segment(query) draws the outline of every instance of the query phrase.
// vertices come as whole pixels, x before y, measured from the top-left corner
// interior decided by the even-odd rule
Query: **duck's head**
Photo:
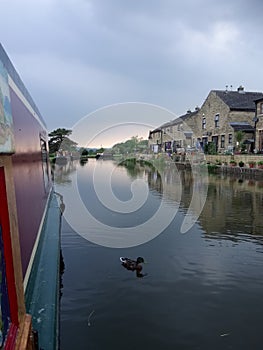
[[[140,257],[138,257],[136,262],[139,264],[140,263],[144,263],[144,258]]]

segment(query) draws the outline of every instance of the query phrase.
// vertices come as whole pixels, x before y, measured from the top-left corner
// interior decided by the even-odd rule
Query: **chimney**
[[[244,88],[241,84],[237,89],[238,92],[242,94],[243,93],[245,93]]]

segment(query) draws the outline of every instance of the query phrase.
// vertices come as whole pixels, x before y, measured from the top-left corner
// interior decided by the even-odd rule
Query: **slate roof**
[[[234,130],[235,131],[241,131],[239,130],[243,131],[250,132],[254,131],[254,129],[249,123],[245,122],[231,122],[230,125]]]
[[[259,102],[263,101],[263,97],[261,97],[257,99],[256,98],[255,102]]]
[[[195,109],[197,110],[187,112],[186,114],[182,115],[178,118],[176,119],[180,120],[184,120],[183,121],[189,117],[193,116],[199,112],[199,109]]]
[[[187,119],[189,117],[194,115],[198,113],[199,110],[194,110],[196,111],[189,111],[185,114],[178,117],[170,121],[163,124],[159,127],[149,132],[152,133],[150,134],[161,131],[163,128],[171,126],[176,125]]]
[[[261,98],[263,98],[263,93],[259,92],[253,92],[241,91],[243,92],[234,91],[212,90],[224,103],[228,105],[228,106],[231,110],[246,111],[255,111],[255,100],[257,100]]]

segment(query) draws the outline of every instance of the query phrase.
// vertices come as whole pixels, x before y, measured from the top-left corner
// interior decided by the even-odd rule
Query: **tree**
[[[91,155],[95,155],[96,153],[97,152],[93,150],[95,149],[88,149],[88,154]]]
[[[50,153],[54,153],[60,150],[60,149],[68,151],[70,151],[76,147],[77,143],[71,140],[70,140],[68,136],[72,134],[72,130],[67,129],[63,128],[59,128],[57,129],[52,131],[48,136],[50,137],[49,144],[49,151]]]
[[[102,147],[96,150],[97,155],[99,153],[103,153],[105,149]]]
[[[209,142],[208,145],[208,149],[207,147],[208,154],[214,155],[217,154],[216,149],[216,144],[213,142]]]
[[[242,148],[242,142],[245,136],[245,133],[241,130],[237,131],[235,134],[235,138],[237,146],[238,149]]]
[[[113,152],[123,154],[131,153],[142,152],[146,150],[148,146],[148,140],[143,140],[143,138],[139,138],[138,136],[134,136],[130,139],[122,143],[118,143],[113,146],[112,148]]]
[[[81,156],[88,156],[89,155],[89,151],[85,148],[84,147],[80,148],[79,152]]]

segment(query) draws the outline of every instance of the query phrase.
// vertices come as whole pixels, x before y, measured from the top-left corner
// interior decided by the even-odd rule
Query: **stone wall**
[[[263,161],[263,155],[251,155],[240,154],[236,155],[205,155],[206,161],[207,162],[211,162],[209,163],[215,164],[219,162],[223,164],[225,164],[223,163],[229,164],[231,160],[235,160],[238,165],[240,161],[244,162],[246,167],[250,166],[249,165],[249,162],[253,161],[256,162]]]

